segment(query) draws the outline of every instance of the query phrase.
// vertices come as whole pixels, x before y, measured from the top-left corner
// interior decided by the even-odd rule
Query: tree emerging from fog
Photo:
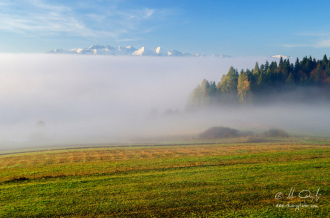
[[[287,102],[308,102],[315,101],[328,102],[330,99],[330,62],[325,54],[322,60],[318,60],[306,57],[301,61],[297,58],[294,64],[288,59],[280,59],[279,63],[274,61],[270,63],[267,60],[266,63],[259,66],[258,61],[253,69],[242,70],[239,72],[231,66],[227,74],[224,74],[216,86],[214,81],[209,82],[205,78],[201,84],[196,87],[191,95],[188,106],[190,109],[201,108],[220,105],[247,104],[260,104],[271,103],[280,101]]]

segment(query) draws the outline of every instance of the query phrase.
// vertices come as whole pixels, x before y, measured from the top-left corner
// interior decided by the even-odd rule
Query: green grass
[[[6,217],[195,217],[238,217],[242,216],[253,217],[329,217],[330,199],[329,187],[330,163],[329,141],[325,139],[312,139],[308,140],[281,140],[277,142],[253,143],[235,143],[200,145],[116,147],[88,148],[33,152],[0,156],[0,217]],[[303,190],[310,190],[313,196],[320,187],[320,199],[316,202],[308,202],[308,206],[316,204],[317,208],[278,208],[277,204],[299,204],[297,195]],[[293,199],[275,200],[275,193],[282,192],[286,198],[293,186],[296,190]]]

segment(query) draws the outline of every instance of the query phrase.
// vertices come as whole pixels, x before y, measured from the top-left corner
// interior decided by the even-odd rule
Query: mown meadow
[[[168,145],[108,146],[89,148],[49,150],[12,154],[1,154],[0,159],[0,217],[242,217],[329,217],[330,190],[329,185],[330,140],[323,138],[290,138],[283,140],[272,140],[256,142],[249,140],[236,139],[230,141],[206,144]]]

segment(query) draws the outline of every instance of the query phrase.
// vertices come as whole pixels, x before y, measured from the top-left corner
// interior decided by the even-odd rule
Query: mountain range
[[[115,47],[108,45],[93,45],[88,48],[80,49],[82,48],[75,49],[71,49],[67,50],[63,49],[54,49],[48,52],[48,53],[59,54],[72,54],[95,55],[115,55],[138,56],[191,56],[200,57],[207,56],[197,53],[193,54],[185,52],[181,52],[177,50],[172,50],[168,51],[160,47],[155,48],[157,49],[152,50],[142,47],[138,49],[132,46],[119,46]],[[210,55],[212,56],[221,58],[226,57],[231,57],[227,55]]]

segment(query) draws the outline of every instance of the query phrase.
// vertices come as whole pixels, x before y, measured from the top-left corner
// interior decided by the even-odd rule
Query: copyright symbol
[[[283,193],[282,192],[278,192],[277,194],[276,192],[275,199],[279,200],[283,198]]]

